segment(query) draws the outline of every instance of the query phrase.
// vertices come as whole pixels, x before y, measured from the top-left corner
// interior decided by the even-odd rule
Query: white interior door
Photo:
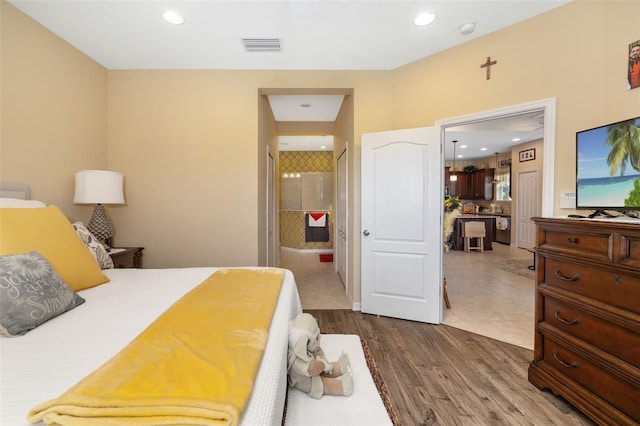
[[[334,236],[335,256],[335,264],[336,272],[342,281],[343,285],[347,288],[347,202],[348,198],[347,187],[347,151],[346,148],[337,160],[336,175],[336,216]]]
[[[538,174],[536,170],[518,173],[517,200],[518,229],[517,236],[517,246],[521,248],[526,248],[530,249],[534,247],[536,243],[536,227],[531,218],[539,215],[538,201],[539,197],[538,180]]]
[[[418,128],[385,132],[362,134],[362,191],[361,244],[362,312],[424,322],[439,323],[441,318],[442,296],[442,225],[441,220],[442,198],[442,164],[439,135],[436,128]]]

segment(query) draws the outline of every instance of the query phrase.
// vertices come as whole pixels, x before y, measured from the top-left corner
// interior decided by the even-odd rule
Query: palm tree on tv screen
[[[619,167],[620,169],[620,176],[624,176],[625,169],[628,162],[635,171],[640,172],[640,129],[636,124],[636,118],[611,125],[607,127],[607,139],[605,145],[612,146],[607,158],[607,165],[611,166],[610,176],[614,175]],[[624,202],[624,207],[636,207],[640,206],[640,179],[635,179],[633,188]]]
[[[636,118],[611,125],[607,127],[607,139],[605,145],[612,146],[607,158],[607,165],[611,166],[610,176],[613,176],[620,168],[620,176],[624,176],[627,163],[635,170],[640,172],[640,129],[636,124]]]

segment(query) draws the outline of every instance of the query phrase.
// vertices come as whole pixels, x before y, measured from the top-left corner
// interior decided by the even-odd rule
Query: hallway
[[[331,262],[320,262],[318,253],[309,253],[285,249],[280,249],[280,267],[291,270],[294,274],[300,295],[303,309],[307,310],[330,309],[352,309],[352,303],[347,299],[344,286],[340,278],[335,272],[335,264]]]
[[[533,256],[530,252],[494,242],[492,251],[466,253],[462,251],[452,251],[443,253],[443,274],[447,279],[448,284],[447,288],[452,307],[451,311],[443,308],[443,324],[499,340],[529,349],[533,349],[534,319],[534,285],[533,272],[525,267],[533,263]],[[346,298],[344,286],[334,271],[334,264],[330,262],[320,262],[318,253],[304,253],[288,250],[281,250],[281,267],[292,270],[295,276],[304,310],[331,309],[352,309],[352,303]]]

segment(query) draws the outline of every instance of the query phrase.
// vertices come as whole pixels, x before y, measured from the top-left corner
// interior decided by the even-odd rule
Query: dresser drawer
[[[620,262],[621,264],[640,269],[640,238],[637,234],[623,233],[621,236],[621,244]]]
[[[549,324],[609,353],[634,366],[640,366],[640,334],[594,315],[585,312],[583,308],[564,303],[552,297],[546,296],[544,302],[544,321]]]
[[[581,356],[549,337],[544,338],[544,364],[557,372],[553,374],[567,377],[584,387],[628,416],[638,421],[640,420],[640,386],[626,381],[600,366],[594,364],[585,357]],[[640,370],[635,378],[640,381]]]
[[[549,285],[565,289],[574,293],[582,295],[598,301],[636,313],[640,313],[640,279],[599,269],[600,268],[581,265],[564,260],[562,261],[547,257],[544,261],[544,282]]]
[[[609,261],[612,259],[612,251],[613,235],[609,233],[592,234],[586,233],[568,231],[552,230],[546,230],[544,240],[540,246],[540,248],[562,252],[570,252],[581,257],[585,257],[593,259]]]

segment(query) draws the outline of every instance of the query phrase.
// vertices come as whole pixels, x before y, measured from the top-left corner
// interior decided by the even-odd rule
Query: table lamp
[[[94,211],[88,224],[87,229],[99,240],[105,244],[109,249],[113,234],[113,227],[106,210],[103,204],[124,204],[123,185],[123,175],[118,172],[99,170],[82,170],[75,173],[75,193],[73,201],[76,204],[96,204]]]

